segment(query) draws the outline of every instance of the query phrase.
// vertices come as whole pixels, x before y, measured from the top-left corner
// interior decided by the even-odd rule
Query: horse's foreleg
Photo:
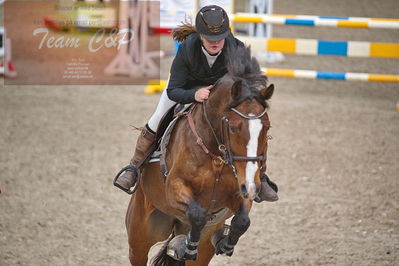
[[[239,209],[234,216],[231,222],[229,234],[225,237],[220,239],[216,244],[216,255],[222,254],[226,254],[228,256],[232,256],[234,248],[238,241],[241,236],[246,232],[250,225],[249,213],[251,205],[248,201],[243,201],[241,204]]]
[[[200,234],[206,223],[206,210],[196,201],[192,200],[188,207],[187,214],[188,219],[191,226],[191,229],[187,236],[186,241],[186,248],[184,258],[188,260],[196,260],[198,251],[198,247],[200,239]]]
[[[190,230],[185,237],[186,240],[184,244],[179,241],[175,241],[177,246],[173,247],[174,257],[178,260],[196,260],[201,231],[206,223],[206,211],[198,202],[194,200],[193,194],[191,188],[186,185],[181,179],[176,178],[173,183],[171,182],[167,188],[167,192],[169,204],[177,211],[175,216],[179,216],[183,219],[187,219],[190,226]],[[168,180],[172,180],[172,176],[170,175]],[[173,243],[172,239],[171,243]]]

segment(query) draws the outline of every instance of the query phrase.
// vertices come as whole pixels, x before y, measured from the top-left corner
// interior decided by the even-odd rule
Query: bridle
[[[223,116],[220,121],[221,133],[221,137],[217,136],[215,129],[212,124],[208,117],[206,106],[206,101],[202,102],[203,111],[203,115],[218,145],[218,149],[222,155],[218,156],[211,152],[205,145],[202,140],[199,136],[195,129],[192,119],[191,114],[188,114],[189,123],[192,130],[197,138],[197,144],[201,146],[205,153],[209,154],[214,160],[220,160],[220,162],[227,165],[231,168],[233,172],[235,177],[237,178],[237,171],[234,162],[237,161],[243,161],[260,162],[260,170],[262,170],[265,157],[264,152],[259,156],[254,157],[246,156],[241,156],[233,155],[231,148],[231,144],[229,128],[229,116]],[[239,116],[248,120],[260,119],[262,117],[267,113],[267,108],[258,115],[253,115],[245,114],[239,111],[235,108],[230,108],[230,110],[234,112],[239,115]]]

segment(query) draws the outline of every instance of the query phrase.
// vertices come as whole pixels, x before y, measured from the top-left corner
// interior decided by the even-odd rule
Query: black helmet
[[[219,41],[227,37],[230,31],[229,28],[229,19],[227,14],[224,9],[216,5],[209,5],[200,9],[196,16],[196,26],[197,32],[201,34],[204,38],[210,41]]]

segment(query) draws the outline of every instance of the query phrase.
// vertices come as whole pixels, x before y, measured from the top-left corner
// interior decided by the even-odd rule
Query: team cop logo
[[[134,31],[130,29],[121,29],[113,28],[108,34],[105,29],[98,29],[95,33],[91,38],[88,44],[88,50],[93,53],[98,51],[103,48],[110,48],[115,47],[119,50],[122,45],[126,45],[134,40],[135,36]],[[33,36],[37,36],[41,38],[38,48],[39,50],[45,48],[76,48],[80,47],[81,43],[80,38],[74,37],[70,37],[66,38],[63,36],[56,37],[52,36],[49,36],[49,30],[46,28],[38,28],[33,31]]]

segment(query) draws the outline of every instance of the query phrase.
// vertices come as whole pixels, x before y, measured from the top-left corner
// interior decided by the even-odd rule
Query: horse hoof
[[[217,255],[224,254],[228,256],[232,256],[234,247],[235,246],[231,246],[231,248],[226,248],[229,246],[227,242],[228,242],[228,237],[230,230],[230,226],[226,224],[223,225],[223,226],[216,231],[214,233],[211,240],[212,244],[215,248],[215,254]]]
[[[195,261],[197,258],[197,253],[193,254],[185,253],[184,258],[186,260],[191,260]]]
[[[196,260],[197,258],[197,249],[193,250],[188,248],[186,241],[187,237],[186,235],[179,235],[175,237],[169,242],[167,249],[167,255],[178,261],[189,260]]]
[[[167,254],[174,259],[180,261],[184,259],[185,259],[186,249],[186,235],[182,235],[184,234],[176,236],[169,242],[167,249]]]
[[[218,255],[224,254],[225,255],[231,257],[233,254],[234,250],[234,246],[227,243],[228,242],[228,238],[227,236],[223,238],[216,244],[215,249],[215,254]]]

